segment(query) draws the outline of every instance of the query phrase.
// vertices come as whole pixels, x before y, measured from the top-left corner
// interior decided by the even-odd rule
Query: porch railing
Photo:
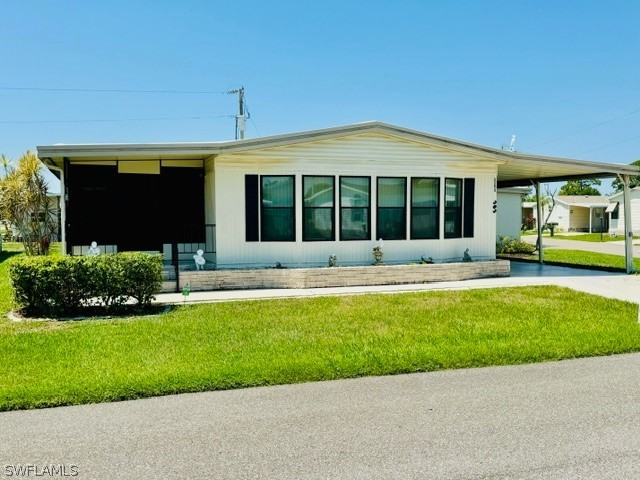
[[[204,224],[204,242],[179,242],[175,241],[171,243],[171,263],[174,267],[175,272],[176,292],[180,291],[179,284],[180,286],[180,255],[183,254],[191,255],[196,253],[197,248],[194,249],[194,246],[204,245],[204,249],[205,254],[216,254],[216,224]],[[198,227],[194,226],[188,226],[188,233],[194,233]],[[197,238],[200,236],[186,235],[181,238]],[[183,245],[185,247],[181,253],[179,245]],[[187,251],[186,245],[191,245]]]

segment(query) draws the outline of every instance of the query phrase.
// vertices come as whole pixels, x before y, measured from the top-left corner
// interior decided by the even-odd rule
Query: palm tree
[[[19,158],[15,168],[8,168],[4,177],[0,182],[0,216],[13,225],[21,237],[27,254],[32,255],[44,255],[48,253],[51,237],[55,230],[55,221],[56,217],[54,204],[48,195],[48,187],[41,170],[42,164],[34,152],[28,151]]]

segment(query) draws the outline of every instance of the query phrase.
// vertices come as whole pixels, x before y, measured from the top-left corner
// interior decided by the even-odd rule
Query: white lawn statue
[[[204,270],[204,268],[206,261],[204,257],[203,256],[204,252],[202,249],[198,249],[196,255],[193,256],[193,258],[196,266],[196,270]]]
[[[100,249],[95,241],[93,241],[90,246],[90,247],[87,252],[86,255],[91,256],[99,255],[101,253]]]

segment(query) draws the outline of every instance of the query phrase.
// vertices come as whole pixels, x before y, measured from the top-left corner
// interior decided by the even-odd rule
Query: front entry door
[[[118,193],[117,204],[119,224],[118,251],[162,251],[161,226],[161,215],[159,198],[160,175],[134,174],[122,174],[118,174]]]

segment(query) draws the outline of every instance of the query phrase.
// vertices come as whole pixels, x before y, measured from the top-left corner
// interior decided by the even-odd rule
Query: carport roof
[[[37,147],[39,157],[47,164],[61,166],[64,158],[89,161],[93,160],[204,159],[223,153],[239,152],[271,147],[291,145],[306,142],[369,133],[385,134],[497,162],[498,166],[498,187],[521,186],[530,186],[532,181],[548,182],[593,177],[613,177],[617,175],[640,175],[640,166],[593,162],[566,158],[542,156],[508,151],[474,144],[375,121],[324,129],[249,139],[213,142],[112,144],[60,144]]]

